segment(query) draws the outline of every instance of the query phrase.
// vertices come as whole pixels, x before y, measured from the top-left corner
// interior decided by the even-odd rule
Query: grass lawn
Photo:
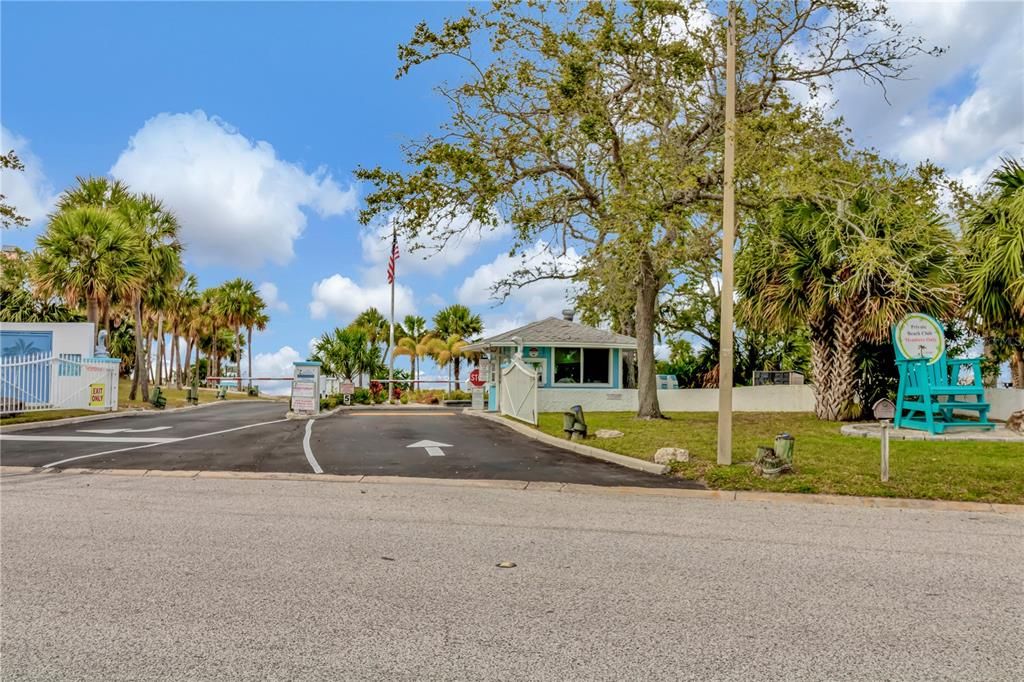
[[[621,430],[625,435],[615,439],[588,439],[586,443],[612,452],[650,460],[659,447],[681,447],[689,449],[691,462],[673,464],[673,474],[702,481],[711,488],[955,500],[1024,504],[1024,444],[977,442],[891,441],[889,483],[879,481],[880,441],[840,435],[840,423],[819,421],[813,414],[791,413],[735,413],[734,418],[733,466],[721,467],[716,464],[717,413],[669,413],[670,420],[640,421],[628,413],[605,412],[585,414],[589,431],[605,428]],[[756,477],[750,465],[758,445],[772,445],[776,434],[787,432],[795,437],[795,472],[773,480]],[[547,413],[540,416],[540,429],[563,438],[561,413]]]
[[[54,410],[22,413],[16,416],[0,419],[0,426],[60,419],[64,418],[100,414],[95,411],[76,409]],[[131,386],[130,380],[122,378],[119,382],[118,395],[118,404],[120,410],[133,409],[156,409],[149,403],[141,400],[141,391],[134,402],[128,399]],[[163,387],[163,393],[167,400],[166,408],[182,407],[187,405],[186,397],[187,393],[186,389],[179,390],[172,387]],[[216,389],[206,389],[200,388],[200,403],[208,403],[217,401]],[[253,399],[244,392],[227,391],[227,400]]]

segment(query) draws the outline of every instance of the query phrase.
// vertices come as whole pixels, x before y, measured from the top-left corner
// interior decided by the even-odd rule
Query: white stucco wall
[[[1005,421],[1012,413],[1020,410],[1024,410],[1024,389],[1002,388],[995,389],[986,389],[985,394],[986,400],[991,406],[989,415],[990,419]]]
[[[84,358],[92,356],[94,351],[93,341],[94,325],[88,322],[74,323],[5,323],[0,324],[0,330],[4,331],[41,332],[52,332],[54,357],[60,354],[80,354]]]
[[[733,398],[734,410],[740,412],[813,412],[815,400],[813,385],[794,385],[743,387],[734,388]],[[559,412],[579,403],[585,411],[635,411],[637,407],[637,391],[633,389],[612,390],[608,389],[586,389],[553,388],[539,390],[538,403],[540,412]],[[718,408],[718,389],[678,389],[657,391],[661,410],[672,412],[716,412]]]

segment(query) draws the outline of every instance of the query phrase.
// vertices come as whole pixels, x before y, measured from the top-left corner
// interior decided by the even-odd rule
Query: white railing
[[[78,355],[65,355],[54,357],[50,352],[20,356],[0,357],[0,413],[5,416],[23,412],[62,409],[85,409],[101,411],[116,410],[118,398],[118,379],[120,360],[111,358],[83,358]]]

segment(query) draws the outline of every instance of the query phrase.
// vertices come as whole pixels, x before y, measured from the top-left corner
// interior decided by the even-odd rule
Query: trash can
[[[794,437],[787,433],[776,435],[774,448],[776,456],[788,466],[792,466],[793,462],[795,441]]]

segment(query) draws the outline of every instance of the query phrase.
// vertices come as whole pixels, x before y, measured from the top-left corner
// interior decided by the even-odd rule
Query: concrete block
[[[596,438],[603,439],[613,438],[617,438],[621,437],[625,434],[619,430],[609,429],[598,429],[594,434]]]
[[[687,449],[681,448],[665,447],[657,450],[654,456],[654,462],[658,464],[669,464],[676,461],[685,462],[689,462],[689,453]]]

